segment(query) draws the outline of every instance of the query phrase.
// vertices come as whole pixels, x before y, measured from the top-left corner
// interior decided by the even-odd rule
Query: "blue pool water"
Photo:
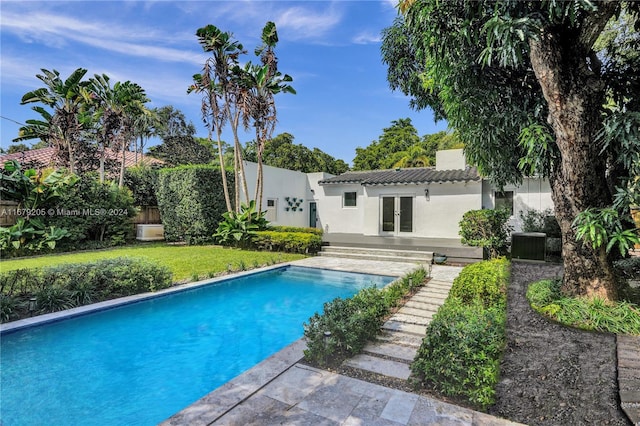
[[[302,325],[314,312],[322,310],[323,303],[338,297],[347,297],[364,287],[385,285],[394,278],[296,267],[289,267],[233,279],[78,317],[3,334],[0,338],[0,421],[1,426],[26,425],[150,425],[158,423],[302,336]]]

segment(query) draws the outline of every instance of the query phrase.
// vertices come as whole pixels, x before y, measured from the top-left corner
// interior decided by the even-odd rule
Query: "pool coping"
[[[165,289],[112,299],[57,312],[45,314],[6,323],[0,324],[0,335],[16,331],[25,328],[68,319],[124,306],[155,298],[164,297],[172,294],[190,290],[207,285],[211,285],[234,279],[243,277],[263,272],[285,268],[291,266],[297,266],[289,262],[267,266],[222,276],[178,285]]]
[[[304,351],[307,347],[303,337],[294,342],[227,382],[160,423],[161,426],[180,425],[210,425],[248,399],[260,390],[300,362],[304,356]]]

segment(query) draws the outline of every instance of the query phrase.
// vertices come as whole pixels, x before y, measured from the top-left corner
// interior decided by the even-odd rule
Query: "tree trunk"
[[[222,150],[221,130],[220,126],[217,126],[217,140],[219,156],[219,160],[222,180],[227,212],[231,212],[232,210],[228,185],[225,167],[224,162],[224,158]],[[211,132],[209,132],[209,139],[211,142]]]
[[[606,179],[606,163],[595,140],[602,123],[600,111],[605,100],[604,85],[586,60],[591,46],[580,47],[579,35],[563,33],[552,28],[543,30],[539,39],[531,42],[531,62],[549,109],[548,120],[553,130],[562,157],[554,164],[550,179],[556,216],[562,231],[564,271],[563,291],[572,295],[603,298],[615,301],[617,294],[612,265],[603,248],[595,250],[577,240],[572,224],[578,214],[590,207],[603,207],[610,204],[611,198]]]

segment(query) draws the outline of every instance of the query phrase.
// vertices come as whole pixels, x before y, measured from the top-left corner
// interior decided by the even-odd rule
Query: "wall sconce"
[[[430,199],[430,197],[429,188],[425,188],[424,192],[426,200],[429,201]]]

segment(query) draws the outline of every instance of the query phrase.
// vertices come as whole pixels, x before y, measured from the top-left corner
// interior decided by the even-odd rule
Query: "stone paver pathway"
[[[444,302],[453,283],[454,279],[462,268],[454,267],[446,267],[435,265],[431,271],[432,279],[423,287],[397,312],[382,326],[383,333],[378,340],[365,346],[363,353],[346,360],[343,364],[344,366],[407,381],[410,375],[409,365],[415,357],[423,339],[428,325],[438,309]]]

